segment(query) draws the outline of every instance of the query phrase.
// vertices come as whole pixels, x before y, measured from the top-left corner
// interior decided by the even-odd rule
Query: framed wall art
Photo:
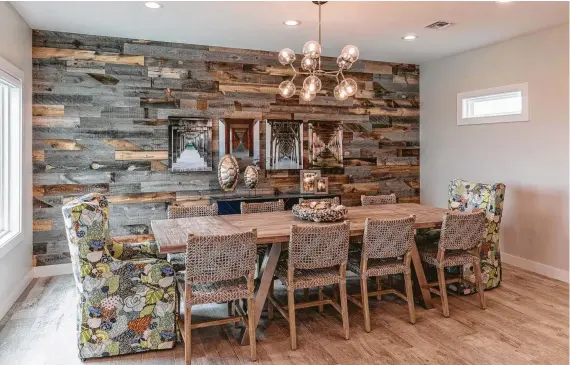
[[[309,153],[308,160],[309,168],[315,168],[331,170],[343,169],[343,149],[342,145],[343,139],[343,129],[342,122],[334,121],[309,121]]]
[[[234,119],[227,118],[219,120],[219,155],[221,159],[226,154],[230,154],[235,157],[239,165],[240,171],[244,171],[247,166],[254,166],[259,167],[260,157],[260,149],[259,130],[261,121],[252,119]]]
[[[286,120],[267,120],[266,123],[266,170],[303,169],[303,126],[302,121],[294,120],[290,121]]]
[[[177,118],[169,117],[168,136],[169,149],[168,152],[168,167],[173,172],[212,171],[212,120],[207,119],[185,118]]]
[[[328,186],[328,177],[318,177],[316,178],[315,179],[315,185],[314,183],[315,188],[314,193],[317,194],[328,194],[329,191]]]
[[[318,170],[300,170],[300,194],[310,194],[314,193],[315,189],[315,179],[321,176],[321,172]]]

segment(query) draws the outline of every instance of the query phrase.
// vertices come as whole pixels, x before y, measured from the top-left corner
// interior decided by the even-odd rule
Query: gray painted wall
[[[420,140],[421,152],[421,200],[426,204],[446,206],[448,181],[455,177],[477,182],[504,182],[506,189],[501,244],[505,262],[515,262],[538,272],[562,275],[568,268],[568,249],[569,105],[568,81],[569,75],[568,24],[560,26],[442,59],[423,64],[420,80],[421,108]],[[456,93],[510,84],[528,81],[529,90],[530,122],[463,126],[456,125]]]

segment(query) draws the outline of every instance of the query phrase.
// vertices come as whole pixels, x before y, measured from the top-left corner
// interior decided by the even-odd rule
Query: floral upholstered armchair
[[[152,257],[157,247],[152,243],[128,245],[113,241],[110,236],[108,221],[109,217],[107,200],[101,194],[89,194],[63,205],[63,211],[74,275],[79,296],[78,305],[78,341],[79,357],[83,359],[126,354],[152,350],[173,348],[175,341],[175,313],[176,293],[173,267],[166,261]]]
[[[486,217],[488,223],[486,237],[481,250],[481,265],[484,288],[489,289],[496,287],[500,284],[502,274],[501,267],[499,237],[499,231],[502,214],[505,191],[505,185],[501,183],[489,184],[473,183],[459,179],[450,180],[448,203],[449,209],[465,212],[478,208],[486,212]],[[439,240],[439,230],[423,230],[417,234],[418,244],[430,244]],[[471,264],[463,266],[462,275],[465,280],[474,283],[476,278]],[[475,292],[471,287],[458,284],[451,284],[450,289],[462,294],[469,294]]]

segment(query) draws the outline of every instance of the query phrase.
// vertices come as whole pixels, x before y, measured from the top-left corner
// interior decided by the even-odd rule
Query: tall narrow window
[[[22,90],[23,72],[2,58],[0,58],[0,250],[11,241],[16,241],[17,236],[21,233],[22,211],[22,193],[21,189],[22,181]]]
[[[460,125],[509,122],[529,121],[528,108],[528,87],[527,83],[521,83],[488,89],[459,93],[457,97],[457,105],[458,111],[457,124]]]

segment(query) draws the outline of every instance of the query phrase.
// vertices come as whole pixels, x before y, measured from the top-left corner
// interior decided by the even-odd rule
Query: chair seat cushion
[[[176,272],[183,271],[185,270],[186,260],[186,253],[174,253],[172,254],[167,254],[167,260],[173,267]]]
[[[227,302],[239,299],[249,299],[249,294],[246,277],[241,277],[243,278],[207,283],[200,283],[192,285],[192,292],[190,297],[188,303],[192,305],[211,303]],[[176,276],[178,289],[181,296],[185,294],[185,272],[179,272]]]
[[[468,252],[463,251],[459,250],[449,250],[445,252],[444,259],[443,263],[440,264],[437,259],[438,247],[437,245],[431,245],[425,247],[419,248],[419,252],[421,260],[426,263],[436,266],[441,266],[445,267],[456,266],[467,264],[471,264],[476,258]]]
[[[339,272],[339,268],[331,267],[333,268],[311,269],[306,270],[298,269],[295,270],[292,289],[301,289],[336,284],[340,283],[341,279]],[[275,274],[280,281],[285,285],[289,287],[290,286],[287,279],[288,265],[287,260],[278,261],[278,265]]]
[[[361,253],[359,252],[350,252],[347,265],[347,269],[364,278],[398,274],[403,273],[407,274],[411,269],[404,264],[402,259],[369,259],[367,263],[367,269],[363,276],[360,271]]]

